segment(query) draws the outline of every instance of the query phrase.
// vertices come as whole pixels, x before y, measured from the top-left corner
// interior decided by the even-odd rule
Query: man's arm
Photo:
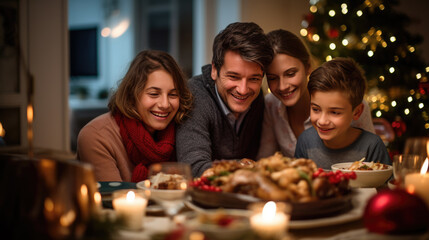
[[[196,95],[194,102],[194,107],[188,119],[182,124],[178,126],[176,134],[176,143],[177,159],[178,161],[187,163],[191,165],[192,173],[193,177],[199,177],[204,171],[212,166],[212,155],[211,128],[213,127],[211,123],[212,111],[217,111],[217,109],[213,109],[207,102],[197,96]]]

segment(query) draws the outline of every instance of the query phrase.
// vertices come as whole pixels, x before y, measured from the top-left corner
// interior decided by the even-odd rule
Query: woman
[[[260,148],[257,159],[272,155],[277,151],[281,151],[283,155],[293,158],[298,136],[306,129],[311,127],[310,116],[310,96],[307,89],[308,76],[311,72],[311,57],[309,52],[302,41],[295,35],[288,31],[280,29],[268,33],[267,35],[272,45],[275,54],[274,58],[267,71],[267,80],[271,93],[267,94],[265,98],[265,107],[264,120]],[[368,104],[364,100],[364,112],[358,120],[352,123],[353,126],[359,127],[371,132],[375,133]]]
[[[192,95],[188,89],[183,73],[173,58],[165,52],[151,50],[140,52],[132,62],[127,73],[121,82],[117,90],[112,96],[108,104],[109,112],[99,116],[87,124],[80,132],[78,137],[77,158],[93,165],[96,181],[117,181],[138,182],[147,178],[148,165],[155,162],[175,161],[175,124],[180,123],[190,110],[192,102]]]

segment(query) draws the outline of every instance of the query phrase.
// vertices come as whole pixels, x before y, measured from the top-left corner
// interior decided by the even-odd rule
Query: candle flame
[[[135,193],[133,191],[129,191],[127,194],[127,198],[126,196],[127,201],[134,201],[135,197]]]
[[[266,220],[272,220],[276,213],[276,204],[272,201],[268,201],[264,206],[262,212],[262,218]]]
[[[428,169],[429,161],[427,157],[425,161],[426,162],[424,162],[420,171],[420,174],[426,174],[426,173]]]

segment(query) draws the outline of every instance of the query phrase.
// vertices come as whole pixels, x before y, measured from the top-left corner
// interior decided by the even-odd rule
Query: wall
[[[68,56],[67,21],[67,0],[38,0],[36,1],[22,1],[23,12],[27,21],[19,23],[21,28],[27,30],[25,38],[21,38],[23,44],[27,50],[23,55],[28,61],[29,70],[34,76],[34,147],[59,150],[69,150],[68,93],[68,59],[64,56]]]

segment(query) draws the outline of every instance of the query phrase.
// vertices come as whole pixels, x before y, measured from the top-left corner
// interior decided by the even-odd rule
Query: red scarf
[[[116,121],[120,128],[120,133],[129,159],[136,165],[133,171],[131,182],[138,182],[147,179],[148,170],[148,166],[153,163],[159,162],[174,161],[176,160],[175,151],[175,125],[173,120],[164,130],[157,132],[158,141],[156,142],[148,131],[147,131],[142,122],[137,120],[128,118],[119,112],[114,115]]]

